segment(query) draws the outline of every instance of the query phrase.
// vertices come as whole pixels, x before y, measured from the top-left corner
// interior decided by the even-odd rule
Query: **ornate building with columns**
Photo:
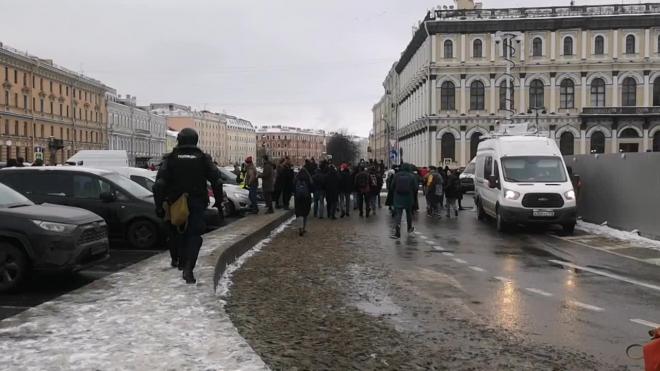
[[[501,122],[529,122],[556,140],[564,154],[660,151],[660,4],[610,5],[497,9],[478,9],[468,1],[461,9],[435,10],[428,12],[395,66],[396,76],[392,91],[395,104],[387,114],[395,118],[397,145],[405,160],[420,166],[447,163],[457,166],[465,165],[474,157],[480,136],[496,129]],[[511,75],[506,74],[509,65]]]

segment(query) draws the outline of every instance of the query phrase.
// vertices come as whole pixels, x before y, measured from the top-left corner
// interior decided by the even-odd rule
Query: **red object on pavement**
[[[660,328],[656,328],[656,329],[649,332],[653,340],[643,346],[643,354],[645,367],[645,371],[660,371]]]

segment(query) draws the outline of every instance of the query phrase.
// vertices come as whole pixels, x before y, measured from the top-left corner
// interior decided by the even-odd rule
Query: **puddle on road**
[[[402,309],[395,303],[389,295],[385,286],[377,276],[380,272],[355,264],[351,264],[348,268],[348,272],[350,276],[352,287],[355,291],[349,294],[349,303],[357,308],[361,311],[372,316],[395,315],[401,313]]]

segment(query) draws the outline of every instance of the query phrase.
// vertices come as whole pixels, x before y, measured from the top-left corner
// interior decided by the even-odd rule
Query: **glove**
[[[165,216],[166,212],[165,212],[164,208],[160,207],[157,207],[155,212],[158,218],[163,218]]]

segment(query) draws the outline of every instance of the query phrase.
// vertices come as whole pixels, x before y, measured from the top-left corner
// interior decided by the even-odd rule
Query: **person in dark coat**
[[[364,210],[366,206],[366,216],[369,217],[371,209],[369,203],[369,192],[370,194],[369,182],[370,174],[365,168],[361,168],[358,173],[355,177],[355,187],[357,191],[358,206],[359,212],[359,216],[362,217],[364,216]]]
[[[345,163],[340,166],[341,171],[339,173],[339,204],[341,212],[340,217],[342,218],[345,216],[350,216],[350,206],[351,194],[354,188],[350,169],[348,164]]]
[[[312,178],[306,168],[303,166],[295,177],[295,182],[294,203],[295,213],[299,229],[299,235],[302,236],[306,233],[307,220],[311,209],[313,186]]]
[[[337,219],[336,216],[337,206],[339,195],[339,175],[334,165],[330,165],[327,169],[325,183],[327,206],[327,212],[328,218],[335,220]]]
[[[395,229],[392,238],[400,238],[401,222],[404,209],[406,213],[407,223],[407,230],[409,234],[415,230],[412,221],[412,208],[414,204],[414,199],[417,198],[418,181],[416,176],[413,172],[413,166],[405,163],[401,165],[400,171],[395,174],[391,183],[391,191],[393,195],[393,205],[395,209]]]
[[[380,206],[378,200],[383,183],[382,178],[379,174],[375,166],[371,166],[369,170],[369,193],[368,197],[369,209],[375,216],[376,210]],[[368,211],[367,216],[369,216],[369,211]]]
[[[219,214],[222,215],[221,205],[223,200],[222,180],[220,172],[210,156],[197,147],[198,135],[194,129],[186,128],[179,132],[177,139],[178,144],[170,154],[166,155],[157,174],[154,189],[154,199],[156,215],[162,219],[166,214],[165,206],[174,204],[181,197],[187,196],[189,215],[183,233],[177,234],[171,253],[172,265],[182,267],[183,277],[187,284],[192,284],[196,282],[193,272],[203,240],[201,234],[205,232],[206,227],[204,215],[209,202],[207,180],[211,185],[216,203],[214,207],[218,208]]]
[[[358,189],[355,182],[355,179],[361,168],[361,165],[357,165],[359,166],[354,166],[352,170],[351,171],[351,180],[353,187],[353,210],[357,210],[358,208]]]
[[[458,216],[457,200],[460,195],[460,181],[458,177],[455,172],[450,171],[447,180],[445,184],[445,190],[447,218],[451,218],[451,212],[452,210],[457,218]]]
[[[275,204],[275,209],[280,209],[282,206],[281,198],[282,194],[283,182],[284,178],[283,177],[284,165],[285,159],[283,158],[279,160],[275,170],[275,179],[273,197]]]
[[[262,173],[258,175],[262,180],[262,190],[264,197],[267,209],[266,213],[270,214],[274,213],[273,206],[274,177],[274,167],[268,156],[264,154],[263,159]]]
[[[326,169],[326,164],[322,162],[319,167],[312,176],[314,187],[314,217],[318,217],[320,219],[324,219],[325,201],[325,187]]]
[[[289,157],[287,155],[283,164],[282,181],[282,194],[283,210],[290,210],[290,200],[295,190],[294,187],[294,180],[295,176],[292,164]]]

